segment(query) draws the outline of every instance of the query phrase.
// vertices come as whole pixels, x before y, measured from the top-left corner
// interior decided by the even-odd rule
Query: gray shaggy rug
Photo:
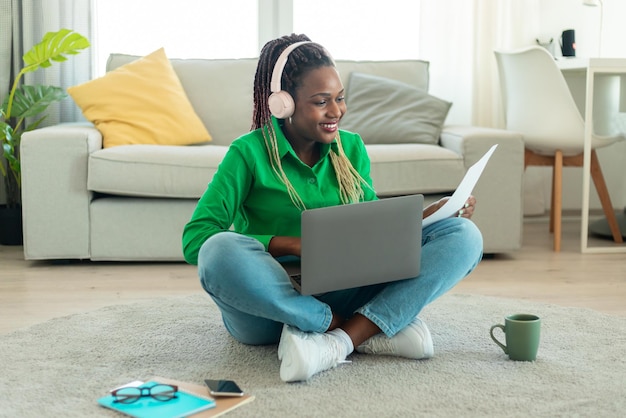
[[[90,312],[58,318],[0,337],[0,417],[94,417],[119,415],[97,405],[96,400],[112,388],[130,381],[159,376],[200,384],[207,378],[230,378],[257,399],[229,413],[232,417],[332,416],[361,417],[486,417],[542,417],[577,416],[610,417],[621,416],[626,408],[626,320],[585,309],[560,307],[519,300],[456,294],[446,295],[428,307],[421,316],[432,331],[436,357],[425,361],[357,354],[351,356],[352,363],[316,375],[309,382],[286,384],[280,380],[276,346],[247,346],[234,341],[224,329],[218,310],[207,295],[165,298],[137,304],[112,306]],[[512,362],[489,338],[489,327],[513,313],[533,313],[542,317],[542,334],[537,362]]]

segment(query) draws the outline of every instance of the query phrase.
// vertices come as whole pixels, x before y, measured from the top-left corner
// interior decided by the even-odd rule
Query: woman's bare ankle
[[[350,336],[355,348],[369,338],[381,332],[380,328],[366,317],[360,314],[356,314],[342,325],[341,328]]]
[[[333,314],[331,322],[331,323],[327,331],[329,331],[340,327],[345,321],[342,317],[334,313]]]

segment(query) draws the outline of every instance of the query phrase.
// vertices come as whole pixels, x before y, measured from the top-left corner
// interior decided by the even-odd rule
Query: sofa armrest
[[[88,158],[90,153],[102,148],[102,137],[98,130],[88,123],[77,123],[52,126],[24,133],[21,144],[22,190],[22,204],[24,231],[24,259],[74,259],[89,258],[90,250],[89,203],[92,195],[87,189],[87,178]]]
[[[445,126],[441,136],[441,145],[463,156],[465,168],[468,168],[480,159],[492,145],[499,144],[484,171],[473,192],[477,200],[477,206],[473,220],[483,233],[486,245],[484,249],[484,253],[501,252],[520,249],[522,243],[523,211],[524,140],[520,133],[498,129],[468,126]]]

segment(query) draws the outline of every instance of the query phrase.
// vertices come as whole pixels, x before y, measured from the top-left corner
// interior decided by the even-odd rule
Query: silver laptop
[[[307,210],[303,211],[301,221],[301,258],[297,261],[282,263],[291,278],[294,288],[304,295],[310,295],[416,277],[420,272],[423,195],[410,195],[360,203]]]

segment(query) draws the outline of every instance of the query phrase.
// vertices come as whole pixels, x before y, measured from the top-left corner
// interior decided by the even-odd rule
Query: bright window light
[[[291,27],[291,19],[287,18],[287,22],[268,21],[259,18],[259,0],[234,0],[222,1],[196,0],[92,0],[94,4],[94,17],[95,35],[92,42],[95,50],[95,76],[102,76],[105,71],[106,60],[111,53],[121,53],[144,56],[163,46],[169,58],[233,58],[256,57],[259,53],[259,29],[274,31],[274,25]],[[419,58],[419,0],[319,0],[313,1],[293,0],[293,32],[306,34],[329,49],[335,58],[371,60]],[[282,7],[279,1],[275,6]]]
[[[96,76],[102,76],[105,71],[106,60],[111,53],[123,53],[143,56],[163,47],[169,58],[237,58],[258,56],[258,0],[246,0],[210,1],[204,0],[94,0],[95,16],[95,35],[94,44],[97,50],[95,61]]]
[[[301,1],[295,0],[293,4],[293,25],[295,33],[304,33],[314,41],[324,45],[336,59],[372,60],[413,59],[419,58],[418,42],[419,38],[420,0],[329,0]]]

